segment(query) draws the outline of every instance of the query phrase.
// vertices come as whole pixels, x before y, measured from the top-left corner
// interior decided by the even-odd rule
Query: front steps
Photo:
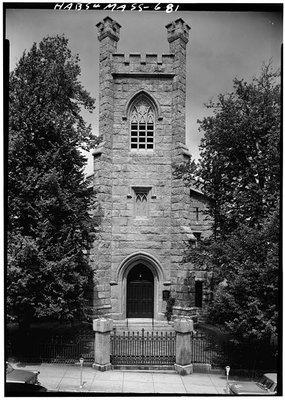
[[[114,328],[116,328],[116,332],[119,333],[126,331],[135,332],[143,330],[151,332],[152,331],[157,332],[166,331],[170,332],[170,331],[174,332],[173,322],[163,321],[157,320],[153,320],[150,318],[130,318],[123,320],[113,320]]]

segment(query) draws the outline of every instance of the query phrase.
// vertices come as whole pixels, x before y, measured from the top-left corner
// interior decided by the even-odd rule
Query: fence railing
[[[86,363],[94,363],[94,334],[92,331],[87,333],[81,333],[71,338],[63,335],[55,335],[42,341],[36,336],[23,338],[19,337],[9,342],[6,349],[7,357],[13,357],[21,361],[33,362],[33,361],[49,363],[61,363],[72,364],[78,362],[79,358],[83,357]],[[132,332],[128,331],[118,335],[115,330],[111,334],[110,338],[111,350],[110,356],[112,365],[174,365],[176,352],[176,336],[175,332],[148,332],[143,329],[138,332]],[[208,363],[214,366],[222,366],[227,365],[229,359],[221,347],[215,340],[211,340],[201,332],[195,332],[192,336],[192,363]]]
[[[78,362],[79,358],[83,357],[86,362],[92,363],[94,359],[94,336],[91,331],[91,334],[78,336],[72,339],[68,339],[63,336],[52,336],[50,339],[43,342],[35,338],[27,338],[20,342],[12,342],[10,346],[7,350],[7,357],[15,357],[22,361],[32,362],[61,363],[72,364]]]
[[[229,355],[222,346],[213,339],[211,339],[201,332],[195,332],[192,336],[192,363],[198,363],[196,364],[203,363],[210,364],[213,366],[224,366],[229,358]]]
[[[139,332],[123,332],[123,334],[119,335],[114,331],[111,335],[111,363],[114,365],[173,365],[175,361],[175,356],[176,336],[174,332],[147,332],[143,329]]]

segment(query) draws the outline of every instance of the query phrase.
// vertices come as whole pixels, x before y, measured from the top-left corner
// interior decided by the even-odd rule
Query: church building
[[[187,315],[192,316],[197,314],[207,299],[206,278],[204,271],[196,271],[194,265],[184,262],[185,250],[210,234],[210,224],[203,212],[207,206],[207,199],[198,189],[190,188],[175,172],[175,167],[189,161],[189,152],[186,146],[185,117],[186,89],[186,48],[189,37],[190,27],[180,18],[166,25],[169,54],[136,53],[124,54],[117,50],[121,26],[108,16],[97,24],[100,48],[99,69],[100,92],[99,103],[99,132],[104,141],[93,151],[94,161],[93,187],[96,194],[97,206],[92,212],[101,220],[90,256],[90,261],[94,274],[94,292],[93,317],[106,316],[113,319],[115,323],[151,321],[153,325],[167,323],[165,315],[167,300],[170,296],[174,299],[173,316]]]

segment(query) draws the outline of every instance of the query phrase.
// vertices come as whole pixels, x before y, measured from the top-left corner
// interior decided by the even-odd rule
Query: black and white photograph
[[[103,1],[97,3],[63,2],[3,2],[4,140],[4,252],[5,396],[175,396],[282,395],[282,201],[282,71],[283,3],[110,3]]]

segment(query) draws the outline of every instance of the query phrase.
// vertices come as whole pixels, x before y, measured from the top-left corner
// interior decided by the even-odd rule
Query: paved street
[[[80,388],[80,366],[75,366],[59,365],[53,364],[27,365],[19,367],[19,364],[11,364],[16,368],[21,368],[31,370],[39,370],[40,374],[39,378],[42,385],[49,390],[59,392],[63,391],[76,392],[111,393],[146,393],[209,394],[226,394],[226,379],[224,375],[208,374],[200,374],[196,373],[186,376],[181,376],[173,371],[125,371],[117,370],[102,372],[96,371],[89,367],[83,367],[83,388]]]

